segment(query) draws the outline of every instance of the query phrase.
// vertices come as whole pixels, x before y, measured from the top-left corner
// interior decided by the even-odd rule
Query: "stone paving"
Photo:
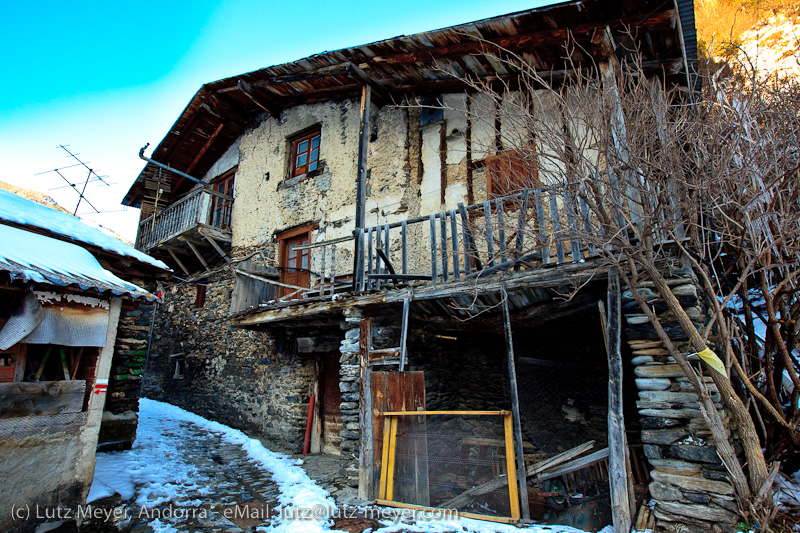
[[[268,522],[272,510],[277,506],[279,493],[278,486],[271,478],[271,473],[251,460],[240,446],[224,442],[221,434],[209,431],[187,423],[181,423],[191,438],[182,438],[176,446],[196,468],[198,477],[207,481],[185,491],[185,497],[144,510],[132,502],[123,502],[115,506],[117,516],[128,518],[114,522],[117,530],[138,533],[154,532],[159,525],[170,525],[170,531],[187,532],[199,531],[232,533],[252,530],[257,526]],[[109,523],[86,524],[85,530],[92,531],[108,530]],[[102,505],[111,502],[96,502]]]

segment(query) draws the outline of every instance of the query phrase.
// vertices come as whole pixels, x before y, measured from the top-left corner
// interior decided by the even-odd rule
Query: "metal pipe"
[[[233,201],[233,197],[224,194],[214,189],[210,184],[203,181],[190,175],[172,168],[169,166],[144,156],[144,152],[149,146],[148,142],[139,152],[139,157],[147,162],[185,178],[202,186],[207,189],[209,193],[215,196],[226,200]]]

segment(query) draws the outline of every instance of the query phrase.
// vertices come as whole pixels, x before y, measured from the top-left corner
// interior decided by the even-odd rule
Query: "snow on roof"
[[[123,280],[102,267],[95,257],[87,250],[77,245],[20,229],[0,224],[0,270],[8,271],[12,279],[64,286],[76,285],[85,290],[92,289],[101,292],[109,291],[117,295],[128,294],[134,298],[156,299],[153,295],[133,284]]]
[[[4,190],[0,190],[0,222],[6,221],[22,225],[41,228],[86,244],[96,246],[104,250],[123,256],[127,256],[164,270],[171,270],[166,264],[143,253],[131,246],[119,240],[104,233],[99,229],[86,225],[76,217],[47,207]]]

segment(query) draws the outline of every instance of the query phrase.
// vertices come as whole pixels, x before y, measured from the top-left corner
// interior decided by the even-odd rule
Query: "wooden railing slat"
[[[430,236],[431,258],[431,278],[434,283],[438,283],[437,254],[435,215],[431,214],[429,217],[430,225]]]
[[[460,279],[460,263],[459,246],[457,229],[456,216],[455,210],[450,210],[449,213],[451,232],[451,238],[453,253],[452,255],[453,259],[453,275],[456,280]]]
[[[541,188],[534,191],[534,199],[536,207],[537,219],[537,224],[539,228],[539,235],[541,242],[540,252],[542,257],[542,264],[550,264],[550,254],[543,201]]]

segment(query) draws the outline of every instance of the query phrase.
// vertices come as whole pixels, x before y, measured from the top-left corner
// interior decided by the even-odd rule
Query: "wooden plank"
[[[403,373],[407,358],[407,337],[410,307],[410,302],[413,297],[413,292],[409,292],[403,302],[401,322],[400,356],[399,371]]]
[[[373,228],[369,227],[366,232],[367,244],[367,288],[372,289],[374,282],[369,276],[374,273],[373,268],[373,237],[372,239]]]
[[[619,274],[616,268],[612,267],[608,273],[606,338],[607,339],[609,377],[608,400],[609,478],[613,522],[615,531],[629,531],[631,526],[631,514],[628,487],[628,478],[626,466],[626,451],[627,447],[622,400],[622,382],[623,374],[621,352],[621,296]]]
[[[524,238],[524,233],[526,229],[527,217],[527,209],[530,192],[527,188],[522,193],[521,203],[518,215],[518,220],[516,233],[515,254],[515,259],[521,258],[523,254]],[[520,264],[515,264],[514,270],[519,272]]]
[[[448,248],[447,245],[447,236],[446,213],[442,213],[440,220],[441,242],[441,256],[442,266],[443,282],[449,282]]]
[[[579,470],[608,458],[609,454],[608,448],[604,448],[593,453],[573,460],[562,464],[546,472],[541,474],[537,477],[538,481],[542,481],[562,476]]]
[[[390,424],[384,424],[383,438],[381,444],[382,455],[381,464],[384,465],[388,465],[389,450]],[[388,469],[384,468],[380,468],[379,499],[385,499],[386,497],[388,473]],[[373,374],[373,385],[375,384],[374,380],[375,376]]]
[[[456,516],[493,522],[510,524],[514,524],[518,523],[518,519],[514,519],[509,517],[501,517],[463,512],[458,512]],[[379,505],[400,508],[405,508],[419,510],[438,510],[430,507],[409,504],[381,499],[376,499],[375,503]]]
[[[507,479],[508,479],[510,508],[511,518],[520,519],[520,487],[517,486],[517,479],[515,467],[514,438],[513,422],[512,415],[505,415],[504,420],[505,450]],[[526,494],[525,501],[525,508],[527,508],[527,494],[526,484],[523,478],[518,481],[522,484],[521,490]],[[516,456],[521,459],[521,454]],[[524,473],[524,462],[523,464],[523,475]],[[526,520],[530,519],[527,516]]]
[[[360,389],[360,416],[359,469],[359,499],[371,499],[375,496],[373,492],[374,484],[373,424],[371,382],[371,369],[369,363],[369,352],[372,341],[372,321],[368,319],[362,319],[359,328],[359,343]]]
[[[86,386],[86,380],[72,380],[68,381],[26,382],[0,383],[0,419],[15,418],[37,415],[51,415],[81,412],[83,403]]]
[[[509,463],[509,491],[517,496],[512,498],[512,517],[519,518],[519,508],[516,515],[513,511],[514,505],[519,506],[521,500],[523,520],[529,521],[530,517],[527,493],[527,483],[523,453],[522,434],[513,343],[513,339],[510,321],[510,313],[508,303],[508,296],[505,285],[501,285],[501,294],[504,324],[504,330],[507,354],[507,363],[512,410],[512,417],[505,416],[505,423],[507,424],[513,421],[513,428],[506,427],[507,434],[510,429],[515,448],[511,451],[508,447],[508,434],[507,438],[507,461],[513,454],[516,458],[516,465],[517,473],[513,472],[513,466]],[[518,476],[519,490],[512,485]]]
[[[417,500],[420,505],[429,506],[430,502],[427,433],[427,419],[423,416],[413,417],[415,434],[414,445],[414,457],[415,463],[414,467],[418,474],[416,489]],[[425,383],[424,372],[419,371],[415,372],[408,372],[412,379],[412,394],[410,410],[417,411],[424,411],[426,406]]]
[[[454,415],[477,416],[493,416],[504,415],[511,412],[504,410],[498,411],[388,411],[380,413],[385,416],[404,416],[427,415]]]
[[[0,419],[0,441],[7,442],[13,440],[48,436],[60,434],[75,435],[79,434],[86,424],[86,412],[81,412],[69,413],[47,414],[14,418],[8,418]]]
[[[504,217],[505,219],[504,206],[504,202],[499,199],[495,200],[497,218],[499,249],[500,247],[500,261],[504,262],[508,260],[505,228]]]
[[[456,214],[455,210],[450,210],[449,212],[451,234],[451,238],[453,253],[452,255],[453,259],[453,276],[455,280],[460,279],[460,266],[459,243],[458,235],[457,231]]]
[[[443,503],[438,507],[443,508],[458,508],[466,506],[477,496],[496,490],[505,486],[509,483],[509,477],[502,476],[467,490]],[[590,441],[572,449],[529,466],[526,470],[526,477],[536,476],[572,459],[584,453],[593,447],[595,441]]]
[[[373,472],[377,473],[380,472],[381,481],[379,486],[385,497],[385,473],[386,469],[382,466],[387,464],[388,450],[388,433],[389,425],[385,423],[386,419],[382,414],[385,410],[388,410],[388,401],[386,393],[386,378],[387,372],[382,371],[378,372],[371,372],[371,381],[370,385],[371,395],[371,404],[373,424],[372,434],[373,436],[373,451],[381,450],[381,455],[375,454],[373,462]]]
[[[534,199],[537,219],[537,223],[539,230],[539,238],[541,242],[541,246],[540,250],[542,258],[542,264],[550,264],[550,251],[547,239],[546,220],[545,218],[544,207],[541,189],[534,189]]]
[[[438,283],[437,256],[435,215],[431,214],[429,217],[430,225],[430,237],[431,259],[431,279],[434,284]]]
[[[570,205],[565,209],[567,220],[568,231],[571,242],[571,250],[572,262],[576,263],[583,259],[583,256],[580,250],[580,244],[576,237],[577,231],[576,221],[572,214],[572,210],[576,205],[574,197],[570,192],[566,192],[566,197],[569,201]]]
[[[593,227],[592,227],[588,205],[584,199],[580,196],[579,201],[584,226],[584,230],[588,236],[590,236],[588,248],[589,257],[594,257],[596,254],[596,248],[591,239],[594,235]],[[581,184],[581,191],[585,190],[584,184]]]
[[[485,235],[487,246],[487,262],[488,266],[493,266],[495,262],[494,245],[494,236],[492,226],[491,203],[488,201],[483,203],[483,207],[485,223]]]
[[[407,274],[408,272],[407,233],[407,223],[404,219],[401,226],[401,241],[402,263],[402,274]]]
[[[557,196],[553,193],[549,194],[550,216],[554,239],[556,239],[556,252],[557,262],[560,264],[565,262],[565,253],[562,235],[561,234],[561,227],[558,209],[558,203]]]

